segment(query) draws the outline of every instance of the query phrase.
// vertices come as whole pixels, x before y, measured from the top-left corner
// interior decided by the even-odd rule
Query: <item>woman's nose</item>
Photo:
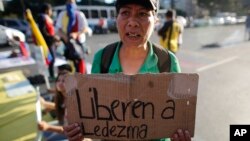
[[[131,27],[138,27],[139,25],[138,21],[136,17],[133,17],[129,18],[128,26]]]

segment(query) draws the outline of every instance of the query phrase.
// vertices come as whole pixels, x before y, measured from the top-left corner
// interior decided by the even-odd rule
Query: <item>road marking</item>
[[[238,56],[233,56],[235,57],[228,58],[218,62],[208,65],[205,66],[197,69],[197,70],[195,71],[200,72],[213,68],[218,66],[221,65],[228,63],[238,58]]]

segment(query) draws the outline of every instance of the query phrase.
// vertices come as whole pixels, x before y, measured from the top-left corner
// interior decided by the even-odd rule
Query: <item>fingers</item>
[[[176,133],[172,136],[171,141],[179,141],[178,134]]]
[[[178,129],[176,133],[174,133],[171,139],[173,141],[191,141],[191,137],[188,131],[186,129],[185,131],[181,129]]]
[[[184,132],[186,140],[187,141],[191,141],[191,137],[189,132],[187,131],[189,130],[185,130]]]
[[[83,139],[83,137],[81,133],[78,134],[70,138],[67,138],[71,141],[82,141]]]
[[[70,141],[76,141],[81,140],[83,139],[83,135],[82,135],[80,126],[76,123],[66,126],[63,127],[64,131],[64,133],[68,138]]]
[[[42,130],[43,128],[43,124],[40,122],[38,122],[38,126],[37,124],[39,130]]]
[[[181,141],[185,141],[185,137],[183,131],[180,129],[177,130],[178,136],[179,137]]]
[[[38,129],[42,131],[48,130],[47,129],[48,125],[47,122],[43,121],[39,121],[41,122],[38,122]]]

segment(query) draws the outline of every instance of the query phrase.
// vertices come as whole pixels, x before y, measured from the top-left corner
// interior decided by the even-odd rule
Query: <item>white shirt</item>
[[[83,29],[88,28],[88,23],[86,18],[83,12],[79,11],[75,11],[77,12],[76,17],[77,15],[78,25],[78,31],[82,31]],[[60,12],[58,17],[56,21],[56,31],[59,31],[57,30],[62,29],[63,32],[63,18],[65,14],[66,16],[67,12],[68,11],[63,11],[61,12]],[[78,39],[80,43],[84,43],[86,41],[86,37],[85,33],[83,33],[79,35]],[[75,22],[77,20],[73,21]],[[76,23],[72,23],[74,24]]]

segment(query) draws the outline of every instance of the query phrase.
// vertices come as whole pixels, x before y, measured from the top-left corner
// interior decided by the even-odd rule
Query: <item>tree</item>
[[[203,8],[208,9],[211,15],[213,15],[217,13],[218,12],[239,12],[241,9],[241,5],[239,0],[197,0],[199,7]]]

